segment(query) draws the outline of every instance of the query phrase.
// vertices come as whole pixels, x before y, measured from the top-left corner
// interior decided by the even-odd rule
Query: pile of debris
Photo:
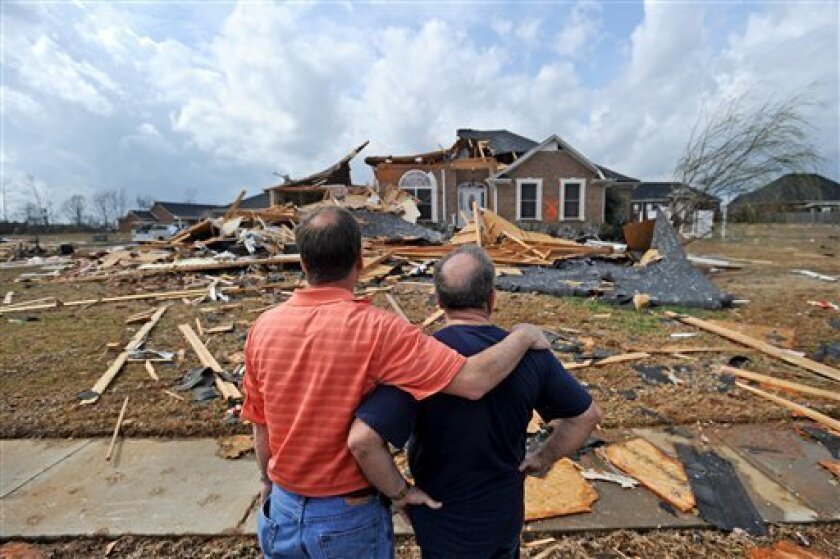
[[[643,305],[677,305],[713,309],[729,306],[732,301],[732,296],[721,291],[698,269],[687,259],[677,234],[665,216],[661,214],[656,222],[649,248],[634,266],[629,266],[590,258],[559,262],[554,268],[533,268],[524,270],[521,275],[498,278],[498,288],[510,291],[530,291],[559,296],[595,296],[612,303],[623,304],[643,300]]]

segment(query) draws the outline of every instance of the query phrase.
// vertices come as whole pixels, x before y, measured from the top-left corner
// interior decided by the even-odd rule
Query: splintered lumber
[[[164,388],[163,392],[168,395],[178,400],[183,401],[186,399],[182,396]]]
[[[3,302],[4,305],[9,305],[12,303],[12,299],[14,294],[14,291],[8,291],[5,295]]]
[[[562,363],[563,367],[568,370],[572,370],[590,367],[595,367],[643,359],[650,357],[650,354],[645,352],[635,352],[616,355],[597,360],[589,359],[580,363]]]
[[[802,405],[796,403],[786,399],[753,387],[741,382],[736,382],[737,386],[782,406],[802,416],[807,417],[825,426],[840,434],[840,421]]]
[[[780,388],[786,390],[833,400],[840,401],[840,392],[816,388],[795,382],[788,381],[771,376],[723,365],[719,372],[733,375],[765,385]]]
[[[144,322],[150,319],[154,313],[156,309],[148,309],[148,310],[140,312],[130,316],[125,319],[125,324],[130,324],[138,322]]]
[[[434,323],[442,317],[443,317],[445,313],[442,309],[438,309],[430,315],[425,319],[421,325],[421,328],[425,328],[429,326]]]
[[[204,328],[204,334],[210,334],[225,333],[230,332],[234,330],[234,325],[235,324],[231,323],[226,324],[210,328]]]
[[[240,258],[235,260],[214,262],[198,263],[189,260],[163,264],[148,264],[140,266],[137,271],[122,275],[134,277],[139,276],[145,276],[168,272],[184,272],[182,273],[240,268],[255,265],[269,265],[293,263],[300,263],[300,254],[282,254],[264,258]]]
[[[218,362],[198,337],[189,324],[181,324],[178,327],[198,357],[200,362],[206,367],[211,368],[216,373],[214,376],[215,385],[219,391],[226,400],[231,399],[242,400],[242,394],[236,386],[224,380],[220,376],[224,371]]]
[[[690,487],[687,475],[681,462],[667,455],[647,440],[642,438],[636,438],[620,443],[611,444],[606,447],[606,455],[611,463],[681,511],[687,512],[693,509],[696,504],[695,499]]]
[[[395,299],[390,293],[385,293],[386,299],[396,314],[405,320],[410,323],[410,320]]]
[[[139,329],[128,343],[90,390],[92,394],[89,398],[84,399],[79,402],[82,404],[95,404],[113,380],[119,373],[126,362],[131,352],[141,347],[148,335],[169,307],[164,305],[157,309],[150,319]]]
[[[773,357],[831,379],[840,382],[840,370],[804,357],[793,354],[762,341],[724,327],[719,326],[698,318],[682,315],[669,311],[665,311],[666,316],[697,327],[733,341],[756,349]]]
[[[528,476],[525,482],[525,520],[529,521],[553,517],[587,512],[591,512],[593,503],[599,498],[598,494],[589,482],[585,480],[573,462],[567,458],[563,458],[555,464],[546,476],[542,479]]]
[[[126,396],[124,401],[116,423],[114,431],[105,457],[106,461],[110,461],[121,426],[122,425],[125,414],[129,400],[129,396]]]
[[[244,188],[238,195],[234,201],[229,207],[223,217],[223,221],[226,221],[232,218],[239,207],[247,191]]]
[[[204,336],[205,333],[202,325],[201,322],[197,316],[195,319],[196,329],[198,332],[199,336]]]
[[[159,381],[160,379],[155,370],[150,360],[145,360],[145,361],[144,365],[146,370],[152,379],[156,381]]]

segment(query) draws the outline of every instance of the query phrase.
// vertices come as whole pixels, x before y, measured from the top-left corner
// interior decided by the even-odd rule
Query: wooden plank
[[[385,293],[386,299],[396,314],[405,320],[410,323],[410,320],[395,299],[390,293]]]
[[[105,457],[106,461],[110,461],[112,456],[113,451],[125,414],[129,400],[129,396],[126,396],[116,423],[114,431]]]
[[[443,317],[445,313],[442,309],[438,309],[430,315],[425,319],[421,325],[421,328],[425,328],[436,322],[438,320]]]
[[[186,399],[182,396],[164,388],[163,392],[168,395],[178,400],[183,401]]]
[[[473,217],[475,226],[475,231],[476,243],[480,248],[482,245],[482,231],[480,214],[478,210],[477,202],[473,199],[472,204]]]
[[[8,305],[12,304],[12,300],[14,295],[14,291],[8,291],[5,295],[3,302],[4,305]]]
[[[238,195],[234,201],[230,206],[224,215],[223,220],[224,222],[232,218],[239,207],[247,191],[244,188]]]
[[[152,379],[156,381],[159,381],[160,379],[155,370],[150,360],[146,360],[144,364],[146,370]]]
[[[677,346],[665,346],[661,347],[644,347],[632,348],[632,351],[639,352],[644,352],[653,354],[662,353],[660,354],[679,353],[683,354],[692,353],[715,353],[738,352],[748,352],[755,351],[751,348],[746,348],[735,346],[711,346],[707,347]]]
[[[200,321],[198,317],[195,318],[196,329],[199,335],[200,336],[204,336],[205,334],[204,330]]]
[[[230,323],[210,328],[203,329],[205,334],[210,334],[225,333],[230,332],[234,330],[234,323]]]
[[[758,373],[723,365],[719,372],[733,375],[760,383],[764,385],[777,387],[786,390],[833,400],[840,401],[840,392],[816,388],[806,385]]]
[[[736,382],[737,386],[773,402],[790,410],[798,414],[809,418],[829,428],[840,434],[840,421],[804,406],[740,382]]]
[[[143,325],[135,334],[122,351],[98,380],[90,390],[95,394],[79,403],[86,405],[96,403],[101,396],[113,380],[119,373],[126,362],[131,351],[138,349],[144,342],[150,332],[158,322],[168,308],[168,305],[163,305],[155,312],[148,322]]]
[[[595,367],[643,359],[650,357],[651,355],[645,352],[635,352],[631,353],[621,354],[598,360],[594,360],[590,359],[580,363],[570,362],[572,363],[562,363],[563,367],[568,370],[572,370],[590,367]]]
[[[840,371],[832,367],[788,352],[771,345],[765,342],[697,318],[678,314],[670,311],[665,311],[666,316],[697,327],[744,345],[758,350],[773,357],[831,379],[840,382]]]
[[[154,313],[156,309],[149,309],[132,315],[125,319],[125,324],[132,324],[138,322],[144,322],[149,320]]]
[[[224,370],[191,328],[189,324],[181,324],[178,327],[198,357],[200,362],[206,367],[211,368],[216,374],[214,377],[215,385],[225,399],[242,399],[242,394],[236,386],[226,381],[219,376]]]
[[[688,512],[695,507],[695,499],[689,484],[688,478],[682,465],[679,461],[667,455],[647,440],[642,438],[636,438],[624,442],[608,445],[605,452],[610,462],[624,472],[634,478],[661,498],[665,500],[683,512]]]

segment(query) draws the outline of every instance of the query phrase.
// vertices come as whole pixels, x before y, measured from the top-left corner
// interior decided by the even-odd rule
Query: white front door
[[[486,186],[478,183],[467,183],[458,186],[458,217],[457,222],[459,227],[465,226],[463,215],[472,220],[473,218],[472,210],[473,200],[477,203],[480,208],[487,208],[486,192]]]

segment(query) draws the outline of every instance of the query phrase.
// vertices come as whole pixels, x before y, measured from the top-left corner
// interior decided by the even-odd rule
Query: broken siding
[[[498,212],[507,219],[512,220],[516,219],[517,187],[517,179],[533,178],[542,180],[542,221],[549,223],[566,223],[574,226],[591,225],[599,225],[603,222],[604,208],[604,185],[601,181],[595,182],[596,176],[594,172],[568,153],[562,151],[543,151],[535,154],[513,170],[510,174],[511,183],[500,183],[498,192],[499,204]],[[562,207],[560,193],[561,179],[572,179],[580,178],[585,180],[584,219],[560,220]]]

